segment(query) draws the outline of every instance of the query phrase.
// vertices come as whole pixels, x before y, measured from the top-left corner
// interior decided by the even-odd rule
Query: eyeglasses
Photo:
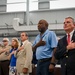
[[[25,35],[22,35],[19,37],[24,36],[28,36],[26,33]]]
[[[7,40],[3,40],[3,42],[9,42]]]

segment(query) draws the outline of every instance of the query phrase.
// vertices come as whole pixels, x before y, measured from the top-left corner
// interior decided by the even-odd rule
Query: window
[[[31,11],[36,10],[38,10],[38,0],[30,0],[29,10]]]
[[[71,8],[75,8],[75,0],[52,0],[54,1],[51,0],[50,3],[50,9],[60,9]]]
[[[75,0],[48,0],[49,3],[50,1],[50,7],[48,8],[53,9],[58,9],[71,8],[75,8]],[[28,0],[7,0],[7,12],[21,11],[26,11],[26,1]],[[44,2],[42,1],[48,1],[46,0],[29,0],[29,11],[39,10],[38,9],[39,6],[40,8],[40,5],[38,5],[40,1]],[[39,2],[38,3],[38,1],[39,1]]]
[[[26,11],[26,0],[7,0],[7,12],[11,12],[20,11]],[[34,10],[38,10],[38,0],[29,0],[29,9],[30,11]]]
[[[7,0],[7,12],[11,12],[18,11],[26,11],[26,0]]]

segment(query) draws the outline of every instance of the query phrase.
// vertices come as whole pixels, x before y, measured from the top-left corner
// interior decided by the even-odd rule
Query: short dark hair
[[[40,24],[41,22],[45,24],[46,27],[48,27],[48,22],[46,20],[42,19],[37,23]]]

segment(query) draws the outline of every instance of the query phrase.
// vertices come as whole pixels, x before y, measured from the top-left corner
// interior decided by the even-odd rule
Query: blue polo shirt
[[[15,65],[16,67],[16,58],[13,53],[10,60],[10,66],[14,67]],[[10,53],[14,50],[14,49],[12,49],[11,48]],[[17,50],[17,48],[15,49],[16,50]]]
[[[49,31],[48,28],[42,36],[41,38],[40,34],[38,35],[37,36],[33,44],[33,46],[37,44],[40,40],[42,38],[42,40],[46,42],[46,45],[37,47],[36,52],[36,56],[37,60],[45,58],[49,58],[52,57],[53,49],[53,48],[57,47],[57,41],[58,43],[56,36],[56,35],[53,31]]]

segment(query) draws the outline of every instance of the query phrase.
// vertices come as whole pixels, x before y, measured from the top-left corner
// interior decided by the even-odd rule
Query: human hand
[[[28,73],[28,68],[23,68],[23,73],[26,74]]]
[[[75,42],[71,41],[67,47],[67,50],[71,50],[75,48]]]
[[[6,49],[3,49],[3,51],[6,51]]]
[[[15,51],[13,51],[12,50],[11,55],[14,54]]]
[[[52,64],[49,65],[49,70],[50,72],[54,72],[54,70],[55,66]]]
[[[19,51],[25,48],[23,47],[25,46],[22,46],[18,48]]]

